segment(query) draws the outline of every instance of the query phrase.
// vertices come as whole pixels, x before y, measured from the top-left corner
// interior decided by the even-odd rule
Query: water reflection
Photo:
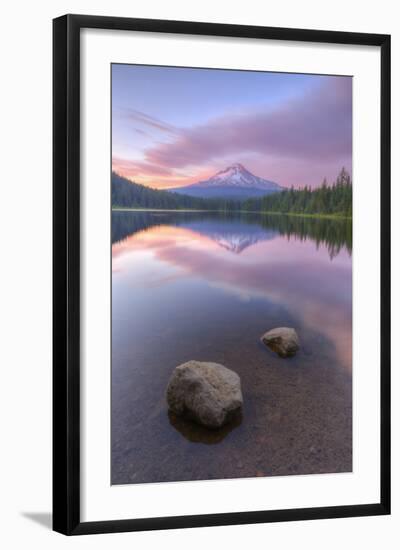
[[[226,213],[181,212],[132,212],[112,212],[112,243],[116,243],[137,232],[162,225],[184,227],[197,231],[223,243],[225,234],[228,248],[235,252],[239,252],[258,241],[271,239],[279,235],[304,241],[310,239],[315,243],[316,247],[325,246],[331,259],[338,255],[343,248],[351,255],[352,247],[352,225],[351,220],[304,217],[296,216]]]
[[[169,420],[172,426],[185,438],[189,441],[195,443],[201,443],[210,445],[220,443],[231,431],[239,426],[242,422],[242,414],[237,413],[230,423],[218,429],[208,429],[186,419],[175,415],[173,412],[168,411]]]
[[[113,212],[112,381],[113,402],[112,423],[112,483],[127,483],[324,472],[351,471],[351,223],[339,221],[253,215],[222,215],[213,213]],[[211,433],[168,414],[165,402],[165,390],[172,368],[190,359],[220,362],[240,374],[245,402],[244,420],[220,432]],[[282,362],[258,342],[260,335],[274,326],[294,326],[303,344],[300,353],[292,360]]]

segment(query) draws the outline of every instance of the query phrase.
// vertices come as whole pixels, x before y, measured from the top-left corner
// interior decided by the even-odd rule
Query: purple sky
[[[112,141],[113,169],[134,181],[157,188],[165,188],[186,185],[208,177],[231,164],[239,162],[254,174],[287,186],[319,186],[324,177],[333,182],[342,165],[351,171],[352,149],[352,78],[346,77],[259,72],[120,65],[112,65]]]

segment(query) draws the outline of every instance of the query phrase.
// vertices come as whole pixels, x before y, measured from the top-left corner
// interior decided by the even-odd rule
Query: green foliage
[[[138,184],[134,183],[112,172],[112,207],[160,209],[188,209],[211,210],[239,210],[239,204],[238,202],[222,199],[207,199],[197,198],[166,191],[157,190]]]
[[[252,199],[245,201],[243,206],[246,210],[253,211],[305,214],[315,214],[348,217],[352,217],[352,186],[351,177],[343,167],[335,182],[329,187],[325,178],[321,186],[313,190],[307,186],[299,190],[289,189],[281,192],[266,196],[260,199]]]
[[[240,201],[221,199],[211,199],[197,198],[166,191],[156,190],[134,183],[114,173],[112,175],[112,207],[160,209],[189,209],[231,211],[249,211],[292,214],[352,217],[352,184],[350,175],[343,167],[335,182],[329,187],[325,178],[320,188],[312,189],[307,186],[302,189],[297,190],[293,188],[265,196],[265,197]]]

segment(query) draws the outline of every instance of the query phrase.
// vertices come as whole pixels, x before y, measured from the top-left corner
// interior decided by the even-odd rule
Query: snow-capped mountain
[[[197,197],[208,198],[215,198],[219,197],[223,198],[242,199],[260,196],[284,190],[283,188],[275,182],[264,179],[254,175],[250,172],[240,163],[236,163],[217,173],[210,178],[188,186],[178,188],[170,189],[170,191]]]

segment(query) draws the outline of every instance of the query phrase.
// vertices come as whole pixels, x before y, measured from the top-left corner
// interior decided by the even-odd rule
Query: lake
[[[274,215],[152,211],[122,212],[113,211],[112,216],[112,453],[111,483],[117,484],[348,472],[352,470],[352,248],[351,221]],[[220,363],[240,374],[244,403],[242,417],[220,430],[208,430],[168,413],[165,392],[170,375],[176,366],[192,359]],[[295,357],[283,360],[266,348],[259,337],[269,329],[282,326],[295,327],[302,346]]]

